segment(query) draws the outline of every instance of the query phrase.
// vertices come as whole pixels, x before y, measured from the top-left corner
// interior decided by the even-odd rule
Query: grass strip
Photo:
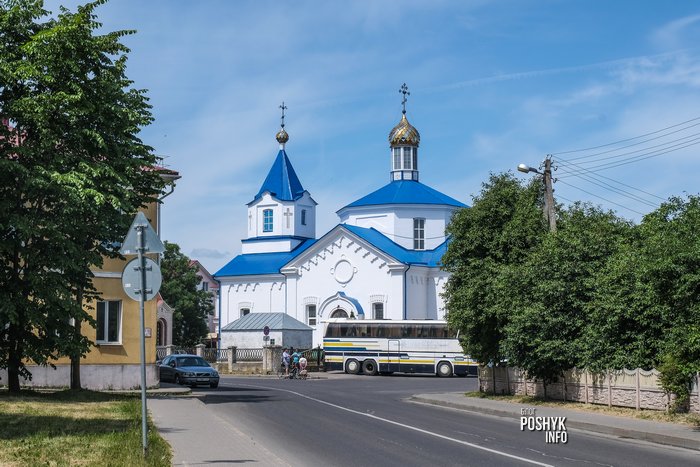
[[[683,424],[696,428],[700,428],[700,415],[689,413],[671,413],[663,411],[647,409],[637,410],[633,408],[619,407],[614,406],[610,408],[606,405],[592,404],[586,404],[581,402],[569,401],[560,401],[529,396],[511,395],[495,395],[476,391],[464,393],[468,397],[481,398],[533,406],[543,406],[569,409],[587,412],[599,413],[607,415],[621,416],[654,421]]]
[[[48,465],[53,466],[75,465],[86,466],[171,466],[171,453],[169,445],[161,438],[149,419],[149,451],[145,460],[142,455],[141,420],[140,397],[132,395],[112,394],[89,391],[66,391],[44,392],[23,391],[18,395],[11,395],[6,391],[0,391],[0,466]]]

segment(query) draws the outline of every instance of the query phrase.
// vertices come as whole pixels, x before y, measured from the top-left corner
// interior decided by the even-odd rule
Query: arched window
[[[302,209],[301,212],[301,225],[306,225],[306,209]]]
[[[348,318],[348,313],[344,310],[342,308],[338,308],[331,313],[330,318]]]
[[[263,211],[263,232],[272,232],[273,230],[273,210],[271,209],[266,209],[264,210]]]
[[[163,346],[167,345],[167,324],[165,320],[161,318],[157,323],[156,336],[157,346]]]

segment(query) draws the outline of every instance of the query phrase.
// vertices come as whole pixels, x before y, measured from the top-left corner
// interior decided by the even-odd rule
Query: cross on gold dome
[[[410,93],[407,86],[404,82],[399,90],[399,93],[403,94],[402,104],[403,108],[402,113],[405,114],[406,112],[406,104],[407,100],[406,96],[411,94]]]

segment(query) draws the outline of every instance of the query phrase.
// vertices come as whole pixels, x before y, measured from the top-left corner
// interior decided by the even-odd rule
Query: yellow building
[[[93,283],[100,296],[99,301],[86,303],[90,313],[96,320],[98,327],[94,328],[86,323],[82,324],[82,333],[95,344],[81,361],[80,370],[82,387],[86,389],[123,389],[140,388],[140,302],[130,299],[123,290],[121,278],[125,265],[133,257],[129,257],[125,260],[105,258],[102,268],[93,271],[95,277]],[[145,301],[146,353],[146,374],[148,387],[156,386],[159,382],[156,355],[157,299]],[[42,387],[70,387],[70,359],[62,358],[54,362],[56,368],[27,365],[33,377],[31,381],[20,381],[21,384]],[[144,212],[155,231],[160,235],[160,202],[149,206]],[[167,169],[160,169],[163,177],[170,183],[171,191],[165,195],[161,199],[171,193],[174,181],[181,177],[177,172]],[[157,255],[147,255],[158,262]],[[6,374],[0,375],[5,381]]]

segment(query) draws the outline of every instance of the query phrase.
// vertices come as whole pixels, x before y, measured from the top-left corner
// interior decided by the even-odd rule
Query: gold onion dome
[[[391,131],[388,138],[391,146],[400,146],[405,145],[418,146],[420,142],[420,135],[416,128],[411,125],[404,114],[401,119],[401,120]]]
[[[282,128],[277,132],[276,136],[276,140],[281,144],[285,144],[289,139],[289,136],[287,132],[286,132],[284,128]]]

